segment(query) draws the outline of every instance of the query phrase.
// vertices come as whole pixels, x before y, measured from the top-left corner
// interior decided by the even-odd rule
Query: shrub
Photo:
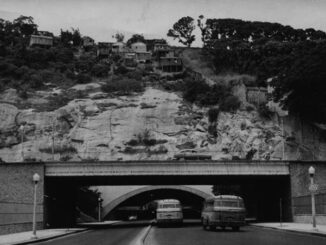
[[[143,76],[143,73],[141,71],[137,70],[133,71],[131,71],[126,74],[128,78],[138,80],[136,81],[141,81]]]
[[[241,103],[237,96],[231,95],[230,95],[225,98],[225,99],[220,105],[221,110],[224,111],[231,112],[235,111],[240,108]]]
[[[108,93],[113,92],[118,92],[125,95],[129,94],[133,92],[142,92],[144,89],[144,87],[142,83],[141,82],[134,79],[123,78],[121,79],[115,79],[111,81],[107,81],[106,84],[102,85],[102,89],[103,91]]]
[[[29,68],[26,66],[23,66],[19,67],[19,68],[15,70],[14,75],[15,78],[19,79],[23,77],[25,73],[26,74],[29,73]]]
[[[49,101],[47,105],[46,106],[45,110],[48,111],[52,111],[57,109],[68,104],[73,98],[69,93],[69,95],[66,93],[62,93],[55,96],[53,96],[49,97]]]
[[[207,93],[207,91],[210,91],[210,87],[203,81],[198,81],[187,79],[185,81],[185,90],[183,94],[183,98],[188,101],[192,103],[193,103],[197,100],[203,95]]]
[[[7,76],[12,76],[15,72],[18,67],[15,65],[9,62],[3,61],[1,62],[0,63],[0,75]]]
[[[219,114],[219,109],[215,107],[211,108],[208,110],[208,118],[209,122],[214,122],[216,121]]]
[[[88,74],[81,73],[77,75],[76,78],[76,82],[79,84],[83,84],[91,82],[92,79],[90,75]]]
[[[120,75],[120,74],[123,75],[127,73],[128,73],[129,70],[124,66],[121,65],[117,67],[114,71],[115,74]]]
[[[74,147],[70,145],[64,145],[62,146],[55,146],[54,149],[54,154],[61,153],[59,154],[70,153],[72,154],[77,153],[77,149]],[[49,147],[40,148],[39,151],[45,153],[51,154],[52,152],[52,147],[53,146]]]
[[[32,75],[31,74],[30,80],[28,85],[32,88],[37,89],[41,88],[43,85],[43,80],[41,75],[37,73]]]
[[[262,104],[261,104],[258,109],[258,112],[261,117],[266,119],[270,119],[272,115],[272,113],[268,108],[266,105]]]
[[[96,64],[92,67],[91,72],[91,74],[97,77],[106,77],[108,74],[109,69],[110,69],[109,65],[101,64]]]
[[[23,99],[25,100],[28,99],[28,94],[26,90],[19,90],[18,92],[18,96]]]
[[[249,112],[256,110],[255,109],[255,107],[250,105],[247,105],[246,107],[246,111]]]

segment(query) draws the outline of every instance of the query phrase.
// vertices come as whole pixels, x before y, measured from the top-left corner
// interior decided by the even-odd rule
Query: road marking
[[[152,226],[150,225],[142,229],[134,239],[129,242],[129,245],[143,245],[146,238],[149,233]]]

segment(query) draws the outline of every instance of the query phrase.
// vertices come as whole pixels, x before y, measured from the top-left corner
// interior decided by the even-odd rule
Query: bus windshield
[[[159,208],[180,208],[181,207],[180,204],[163,204],[159,205]]]
[[[215,201],[214,206],[217,207],[244,207],[243,202],[238,200],[217,200],[219,201]]]

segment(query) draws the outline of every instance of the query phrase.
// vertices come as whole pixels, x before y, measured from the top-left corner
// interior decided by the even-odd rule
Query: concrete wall
[[[36,218],[38,227],[43,227],[43,210],[44,176],[44,165],[41,163],[16,164],[18,163],[0,163],[0,235],[10,233],[32,230],[33,197],[34,185],[32,179],[33,174],[37,173],[41,176],[41,180],[38,185],[37,194],[37,214]]]
[[[308,188],[310,184],[310,178],[308,172],[309,166],[314,166],[316,170],[315,179],[315,183],[318,184],[319,188],[316,194],[316,206],[317,216],[316,218],[317,224],[326,224],[326,162],[293,162],[290,164],[291,186],[292,207],[293,221],[296,222],[311,223],[311,204],[310,193]]]

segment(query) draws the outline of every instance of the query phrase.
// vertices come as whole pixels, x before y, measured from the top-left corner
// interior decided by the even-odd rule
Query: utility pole
[[[308,171],[309,172],[310,180],[310,184],[309,189],[311,193],[311,197],[312,215],[312,221],[313,229],[316,229],[316,217],[315,200],[315,192],[317,191],[318,187],[318,186],[314,184],[315,167],[311,166]]]

